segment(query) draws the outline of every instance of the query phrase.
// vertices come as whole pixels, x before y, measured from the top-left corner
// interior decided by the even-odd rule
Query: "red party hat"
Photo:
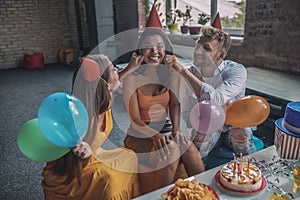
[[[217,12],[216,16],[211,26],[219,29],[222,30],[222,26],[220,18],[219,12]]]
[[[83,61],[81,65],[81,72],[85,80],[91,82],[96,80],[100,75],[100,70],[99,66],[97,62],[91,59],[87,58],[82,58],[82,62]]]
[[[156,1],[155,1],[152,6],[152,8],[149,16],[148,19],[147,24],[146,22],[146,27],[151,28],[155,28],[162,29],[162,25],[158,14],[155,6]]]

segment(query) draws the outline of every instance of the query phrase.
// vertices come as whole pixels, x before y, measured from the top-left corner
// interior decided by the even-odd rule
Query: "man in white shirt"
[[[209,26],[205,26],[201,28],[200,38],[196,41],[196,46],[194,52],[193,66],[189,69],[184,67],[180,64],[175,56],[166,56],[165,61],[166,65],[179,72],[184,79],[181,84],[181,92],[180,96],[182,116],[187,123],[187,127],[192,128],[190,122],[190,112],[195,104],[204,100],[210,100],[219,104],[224,108],[237,99],[245,95],[247,72],[243,65],[229,60],[224,60],[231,45],[231,38],[227,33],[220,29]],[[195,136],[194,141],[200,152],[202,157],[207,157],[208,161],[211,153],[222,152],[225,148],[230,149],[228,159],[231,159],[233,151],[235,150],[239,153],[247,154],[255,152],[255,148],[251,139],[252,135],[251,128],[249,133],[249,129],[244,131],[237,131],[241,134],[234,134],[235,140],[230,141],[230,138],[229,131],[232,127],[224,125],[223,130],[209,134],[203,134],[197,133],[193,128],[194,136]],[[206,162],[206,168],[208,169],[220,164],[212,160],[214,163]],[[239,147],[246,142],[245,149],[238,149],[237,146]],[[204,163],[207,159],[203,159]]]

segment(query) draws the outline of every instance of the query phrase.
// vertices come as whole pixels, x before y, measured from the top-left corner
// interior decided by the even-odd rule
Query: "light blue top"
[[[214,76],[209,78],[203,77],[200,70],[193,66],[188,69],[196,76],[196,77],[202,81],[202,87],[200,96],[198,99],[184,79],[181,79],[180,99],[181,101],[181,110],[183,119],[187,122],[187,127],[192,128],[190,121],[190,112],[195,104],[204,100],[211,100],[220,104],[224,109],[229,104],[245,95],[247,76],[247,72],[245,67],[241,64],[228,60],[224,60],[218,67],[215,71]],[[201,154],[204,158],[212,149],[215,145],[220,137],[221,131],[206,135],[205,149],[200,149]],[[226,124],[222,130],[226,132],[229,128]]]

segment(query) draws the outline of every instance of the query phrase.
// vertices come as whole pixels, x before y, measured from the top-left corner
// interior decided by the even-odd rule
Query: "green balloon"
[[[68,148],[60,147],[50,142],[44,135],[39,127],[37,118],[28,121],[21,126],[18,133],[17,140],[17,144],[21,152],[27,157],[35,161],[42,162],[47,162],[55,160],[61,157],[70,151],[70,149]]]

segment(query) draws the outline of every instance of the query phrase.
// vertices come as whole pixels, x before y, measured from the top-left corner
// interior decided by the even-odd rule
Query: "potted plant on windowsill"
[[[189,27],[191,24],[192,19],[193,21],[191,14],[192,7],[190,6],[186,6],[186,8],[185,12],[180,11],[182,10],[177,9],[176,11],[178,15],[178,18],[183,20],[183,23],[181,27],[181,32],[182,34],[186,34],[189,33]],[[187,24],[188,22],[188,26]]]
[[[210,17],[210,16],[205,13],[201,13],[199,14],[198,15],[198,24],[205,25],[208,21],[209,23]]]
[[[177,0],[174,0],[173,8],[169,10],[166,14],[167,21],[167,25],[169,29],[170,33],[177,33],[178,31],[178,22],[177,24],[178,18],[177,19],[179,10],[175,8],[177,8]]]
[[[201,26],[205,25],[208,21],[209,23],[210,17],[210,16],[205,13],[201,13],[199,14],[198,15],[198,24],[200,24],[200,26],[196,26],[190,27],[190,34],[199,34],[200,32]]]

